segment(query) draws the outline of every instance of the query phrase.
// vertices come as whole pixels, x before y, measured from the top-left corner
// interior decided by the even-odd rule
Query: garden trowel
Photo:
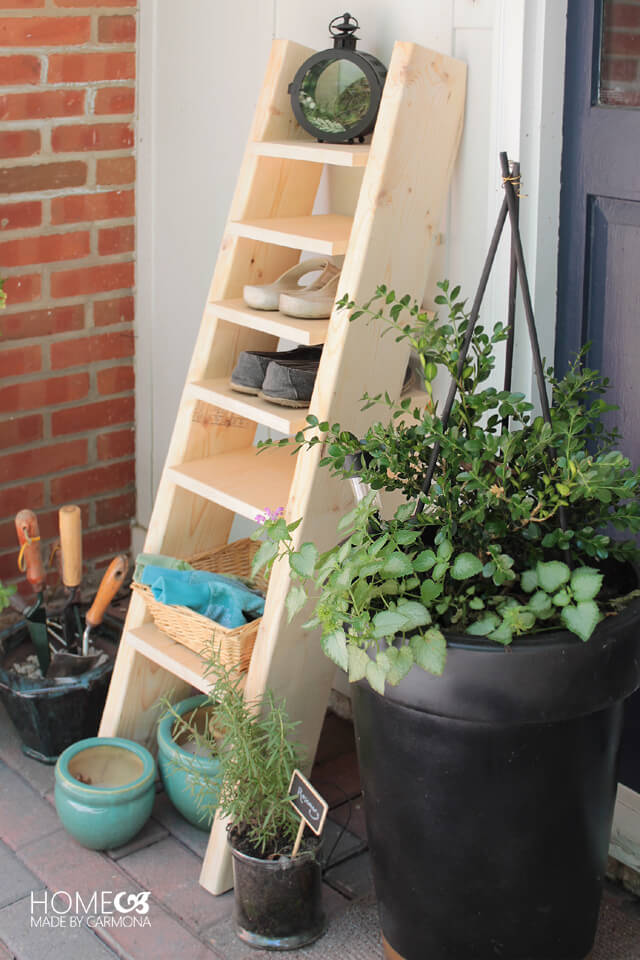
[[[74,505],[63,505],[59,511],[60,551],[61,559],[62,580],[68,591],[68,598],[62,614],[62,620],[65,644],[69,648],[79,643],[83,630],[77,602],[78,591],[82,578],[82,522],[80,506]]]
[[[43,594],[46,577],[41,552],[39,527],[36,515],[33,511],[26,509],[16,514],[15,523],[20,549],[18,560],[18,569],[26,574],[27,580],[37,595],[35,603],[30,607],[24,613],[42,674],[46,674],[50,660],[50,655],[46,613],[43,601]]]
[[[89,654],[89,636],[91,629],[98,626],[102,621],[106,610],[122,583],[127,572],[128,562],[125,555],[120,555],[113,559],[103,577],[92,605],[86,615],[86,626],[82,635],[82,653],[76,654],[66,651],[57,652],[52,660],[47,674],[48,678],[77,676],[92,669],[105,659],[106,654],[102,652]]]
[[[90,631],[102,623],[107,608],[113,599],[124,580],[128,569],[128,561],[126,555],[118,555],[112,560],[103,577],[92,605],[86,615],[86,626],[82,641],[82,653],[86,656],[88,652]]]

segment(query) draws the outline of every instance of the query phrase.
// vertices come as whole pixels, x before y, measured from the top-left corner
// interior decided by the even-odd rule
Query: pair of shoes
[[[287,351],[241,351],[231,377],[231,386],[233,390],[246,394],[263,396],[263,398],[282,405],[302,407],[308,405],[313,389],[322,351],[322,345],[307,347],[300,347]]]
[[[316,257],[299,263],[282,274],[275,282],[265,285],[244,285],[243,298],[248,306],[258,310],[278,310],[289,316],[308,319],[323,319],[330,316],[337,292],[340,271],[329,259]],[[305,277],[320,272],[318,277],[306,285],[300,282]]]

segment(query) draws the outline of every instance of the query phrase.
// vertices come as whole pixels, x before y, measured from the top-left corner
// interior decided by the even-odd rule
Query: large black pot
[[[22,621],[0,634],[0,699],[21,739],[23,751],[26,755],[45,763],[52,764],[65,749],[76,741],[96,736],[107,694],[117,646],[104,634],[92,637],[92,644],[108,654],[110,660],[78,676],[66,678],[47,679],[42,677],[28,678],[13,673],[10,666],[34,651],[26,623]]]
[[[410,960],[582,960],[590,953],[595,935],[615,799],[623,701],[640,685],[640,601],[635,601],[620,615],[603,621],[586,644],[564,630],[522,638],[506,649],[481,638],[451,636],[445,673],[438,679],[414,667],[404,680],[381,697],[362,681],[354,690],[355,723],[374,878],[387,957]]]
[[[288,950],[301,948],[317,940],[326,930],[326,920],[322,903],[321,865],[315,852],[302,852],[294,859],[284,857],[271,860],[259,859],[238,849],[237,839],[232,832],[228,838],[232,856],[234,880],[234,922],[237,936],[251,946],[264,950]]]

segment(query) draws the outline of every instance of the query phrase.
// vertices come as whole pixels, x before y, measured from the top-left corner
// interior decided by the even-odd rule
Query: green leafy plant
[[[241,675],[226,668],[215,655],[211,653],[207,674],[215,680],[206,706],[210,719],[204,730],[187,717],[178,715],[168,700],[162,701],[165,710],[175,718],[174,738],[185,732],[198,749],[217,756],[220,764],[218,804],[211,799],[211,782],[207,779],[197,780],[197,774],[188,766],[183,767],[194,777],[194,794],[201,813],[211,815],[217,808],[230,820],[236,837],[241,841],[246,841],[254,854],[265,858],[290,853],[300,823],[288,799],[288,788],[293,770],[301,764],[300,750],[294,739],[296,724],[289,720],[284,701],[278,701],[270,690],[256,700],[246,701],[240,685]]]
[[[10,598],[16,591],[15,585],[4,586],[1,580],[0,583],[0,612],[10,605]]]
[[[584,365],[583,353],[561,379],[547,369],[548,386],[552,392],[551,423],[545,421],[521,393],[496,389],[491,383],[498,345],[506,338],[506,329],[498,323],[491,332],[476,324],[464,369],[458,372],[458,359],[470,319],[459,291],[444,281],[435,302],[447,309],[445,322],[429,316],[407,298],[379,286],[374,298],[358,310],[346,297],[339,305],[351,311],[350,320],[367,317],[400,340],[407,340],[421,358],[427,401],[418,406],[410,397],[394,403],[388,396],[364,396],[364,409],[383,403],[388,416],[373,423],[362,438],[308,415],[306,428],[295,435],[296,449],[323,444],[321,464],[341,479],[355,475],[350,456],[362,458],[358,474],[373,490],[338,526],[346,539],[322,555],[311,542],[298,546],[293,535],[300,520],[288,525],[282,517],[264,522],[266,538],[255,559],[255,569],[287,556],[293,582],[286,602],[290,618],[296,615],[313,594],[315,608],[309,627],[321,626],[323,650],[355,680],[365,677],[381,693],[386,683],[397,684],[414,664],[439,675],[446,664],[446,631],[483,636],[505,645],[520,635],[564,627],[586,641],[602,617],[620,609],[602,577],[606,563],[636,563],[639,555],[632,536],[640,530],[639,475],[618,448],[619,434],[604,427],[603,415],[615,409],[603,399],[609,383]],[[458,387],[447,430],[443,428],[433,390],[434,381],[441,372],[455,378]],[[378,490],[401,491],[407,500],[388,521],[381,518],[375,494]],[[434,445],[440,445],[434,479],[427,494],[421,488]],[[560,525],[561,507],[567,520],[565,530]],[[611,528],[624,534],[620,539],[609,534]]]

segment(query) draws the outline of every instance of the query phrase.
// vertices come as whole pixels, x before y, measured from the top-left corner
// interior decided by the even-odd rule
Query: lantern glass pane
[[[346,131],[364,117],[368,110],[371,100],[371,92],[369,83],[364,73],[355,63],[345,59],[326,59],[318,62],[306,73],[302,81],[299,96],[300,104],[307,121],[321,133],[338,133]]]

